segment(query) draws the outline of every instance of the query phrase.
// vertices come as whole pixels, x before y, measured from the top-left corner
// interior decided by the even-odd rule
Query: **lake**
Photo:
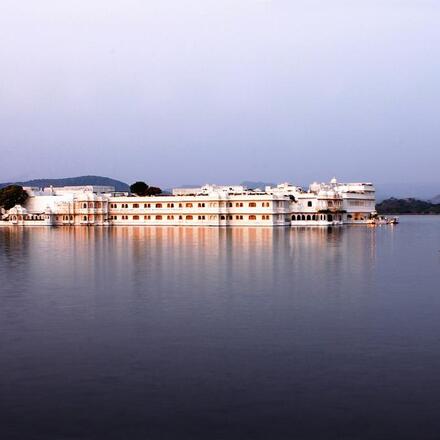
[[[66,439],[439,439],[440,427],[440,216],[407,216],[397,226],[314,228],[238,228],[232,229],[164,227],[66,228],[0,228],[0,439]]]

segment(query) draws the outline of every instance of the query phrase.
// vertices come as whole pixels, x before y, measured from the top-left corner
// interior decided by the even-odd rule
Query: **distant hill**
[[[80,186],[87,185],[110,186],[114,186],[116,191],[129,191],[129,185],[121,181],[106,177],[98,176],[81,176],[77,177],[64,178],[52,179],[37,179],[20,182],[16,182],[0,183],[0,188],[4,187],[11,184],[17,184],[23,186],[44,187],[55,186],[53,187],[68,186]]]
[[[440,195],[438,195],[436,196],[430,200],[431,203],[436,204],[440,204]]]
[[[412,198],[403,199],[389,198],[376,205],[376,209],[379,214],[440,214],[440,204],[436,204],[429,202]]]
[[[244,181],[239,184],[246,187],[249,189],[254,189],[259,188],[262,190],[264,190],[266,186],[276,186],[276,184],[271,182],[255,181]]]

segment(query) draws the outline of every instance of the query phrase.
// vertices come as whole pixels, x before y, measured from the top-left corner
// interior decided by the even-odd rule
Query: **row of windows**
[[[25,220],[43,220],[47,217],[43,215],[23,215],[22,219],[23,218]],[[14,221],[18,219],[14,215],[13,219]],[[21,216],[19,216],[20,221],[21,220]]]
[[[367,200],[350,200],[349,202],[351,206],[356,206],[360,207],[365,206],[370,206],[370,204],[371,202]]]
[[[303,215],[292,215],[291,219],[294,221],[315,221],[324,220],[333,221],[333,215],[307,215],[301,214]]]
[[[86,203],[83,203],[82,207],[85,209],[90,208],[101,208],[102,206],[102,202],[90,202]]]
[[[144,215],[143,218],[145,220],[151,220],[152,218],[155,220],[162,220],[166,218],[168,220],[174,220],[176,216],[179,220],[193,220],[197,217],[197,220],[206,220],[206,215],[200,215],[196,216],[190,215],[183,216],[181,215],[177,216],[171,215],[164,216],[160,215],[150,216],[152,215]],[[233,220],[234,216],[230,215],[226,216],[221,214],[220,219],[223,220]],[[246,217],[249,220],[257,220],[257,215],[250,215]],[[244,215],[235,215],[235,220],[244,220]],[[270,215],[262,215],[261,218],[263,220],[270,220]],[[132,218],[134,220],[140,220],[140,215],[133,215]],[[119,218],[123,220],[128,220],[128,215],[123,215]],[[112,220],[118,220],[119,216],[110,216],[109,219]],[[87,217],[84,217],[84,220],[87,220]]]
[[[175,203],[158,203],[154,204],[148,203],[144,203],[143,208],[171,208],[175,207]],[[184,207],[188,208],[192,208],[195,204],[191,202],[181,203],[176,204],[180,208]],[[130,205],[132,209],[140,208],[140,203],[134,203]],[[130,204],[124,203],[120,204],[120,208],[124,209],[129,208],[129,205]],[[235,207],[244,207],[244,202],[235,202]],[[199,203],[197,203],[197,207],[202,208],[206,207],[206,205],[203,201]],[[270,207],[270,202],[262,202],[261,207]],[[248,205],[250,207],[257,207],[257,202],[249,202]],[[118,204],[114,203],[110,203],[110,208],[118,208]],[[227,202],[227,207],[234,207],[234,202]],[[224,206],[224,204],[220,202],[220,206]],[[215,204],[211,204],[211,206],[218,206]],[[85,208],[87,207],[85,203]]]

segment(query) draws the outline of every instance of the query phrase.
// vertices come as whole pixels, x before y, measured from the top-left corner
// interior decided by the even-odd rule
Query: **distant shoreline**
[[[376,211],[381,215],[429,215],[436,215],[440,214],[440,204],[434,203],[413,198],[400,199],[394,198],[390,198],[376,204]]]
[[[381,212],[380,215],[392,215],[396,216],[407,215],[418,216],[416,215],[431,216],[436,216],[440,215],[440,213],[419,213],[401,212]]]

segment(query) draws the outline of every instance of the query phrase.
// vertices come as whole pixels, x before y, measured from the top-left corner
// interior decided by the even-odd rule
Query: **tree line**
[[[0,189],[0,208],[7,210],[11,209],[16,205],[23,205],[29,197],[28,193],[22,187],[18,185],[9,185],[5,187]]]
[[[440,204],[436,204],[426,201],[420,200],[413,198],[401,199],[393,198],[389,198],[376,205],[377,212],[380,214],[440,214]]]

